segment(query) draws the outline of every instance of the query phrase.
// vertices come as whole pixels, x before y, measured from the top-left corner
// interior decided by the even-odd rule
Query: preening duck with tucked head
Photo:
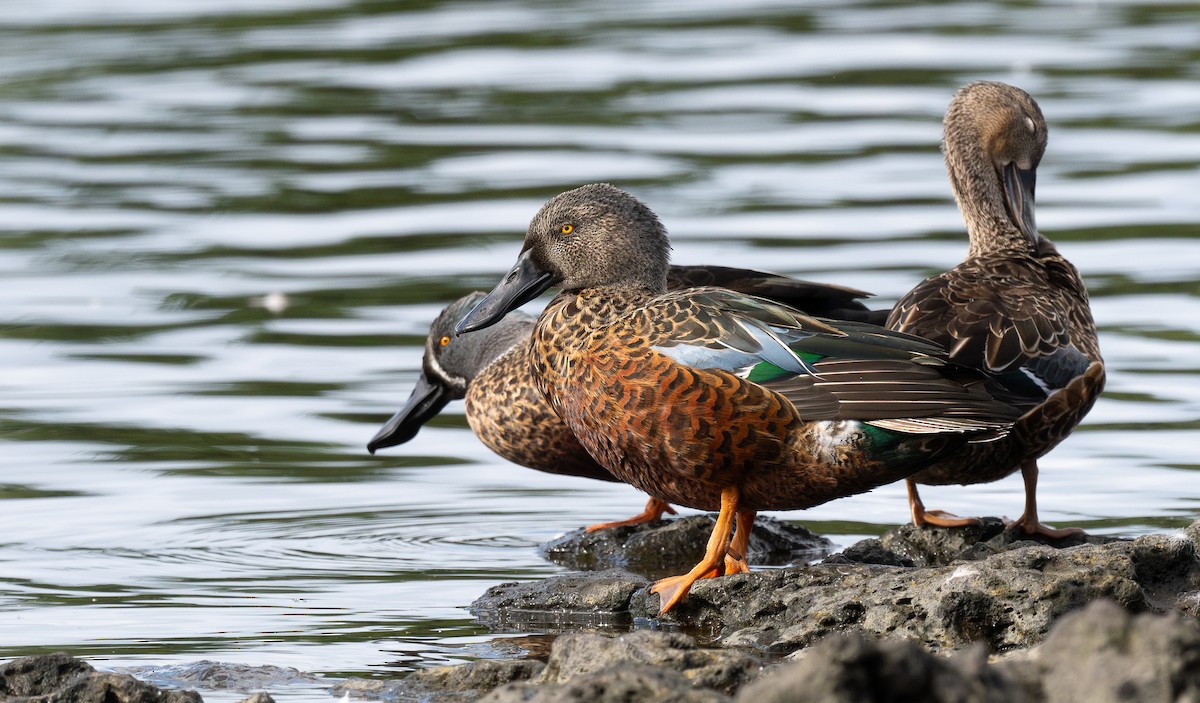
[[[1098,398],[1104,386],[1105,373],[1086,289],[1078,272],[1037,229],[1034,208],[1036,171],[1047,145],[1048,130],[1041,109],[1030,95],[1017,87],[995,82],[976,82],[963,87],[954,97],[945,115],[943,148],[952,189],[964,219],[970,242],[966,259],[957,266],[916,286],[897,303],[887,323],[890,328],[918,335],[945,345],[954,361],[988,372],[1009,392],[1009,399],[1025,413],[1005,441],[965,447],[908,481],[910,505],[914,523],[953,526],[978,522],[975,518],[959,518],[940,511],[925,511],[915,483],[942,484],[991,482],[1021,469],[1026,487],[1025,511],[1015,523],[1029,533],[1058,539],[1081,531],[1076,529],[1056,530],[1040,523],[1036,502],[1037,460],[1069,435]]]

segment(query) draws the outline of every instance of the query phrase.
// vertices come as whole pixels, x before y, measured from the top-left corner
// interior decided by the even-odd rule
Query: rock
[[[481,699],[479,703],[728,703],[730,698],[714,691],[692,688],[691,683],[685,676],[672,670],[636,664],[629,664],[612,667],[576,678],[562,685],[541,686],[525,683],[500,687]]]
[[[1200,699],[1200,624],[1177,614],[1158,615],[1148,614],[1132,615],[1113,603],[1101,601],[1064,617],[1039,648],[1025,660],[999,662],[997,669],[1011,678],[1024,680],[1026,688],[1037,693],[1039,700],[1051,703],[1137,701],[1141,703],[1197,703]]]
[[[767,673],[741,691],[735,700],[741,703],[860,703],[903,701],[923,701],[929,703],[958,703],[968,701],[982,703],[1021,703],[1030,699],[1020,684],[990,668],[981,648],[950,658],[935,657],[913,641],[901,640],[874,641],[861,635],[834,635],[824,640],[808,651],[800,662],[783,665]]]
[[[402,679],[390,680],[353,678],[337,683],[330,691],[332,695],[395,701],[419,700],[428,703],[465,703],[476,700],[498,686],[532,679],[541,672],[545,665],[535,660],[480,660],[459,665],[419,670]]]
[[[913,561],[885,547],[880,539],[870,538],[851,545],[841,552],[831,555],[824,560],[824,564],[838,564],[859,563],[892,566],[900,566],[911,567],[915,565]]]
[[[1137,580],[1144,586],[1148,601],[1153,609],[1161,611],[1177,608],[1187,613],[1189,605],[1195,601],[1200,589],[1200,569],[1196,569],[1198,547],[1184,535],[1177,534],[1173,535],[1147,535],[1134,540],[1132,558]]]
[[[1107,597],[1131,611],[1166,610],[1194,601],[1200,581],[1195,545],[1187,538],[1150,535],[1138,539],[1057,549],[1047,545],[1009,543],[1004,550],[977,561],[958,561],[949,566],[916,568],[845,562],[759,571],[697,582],[686,599],[663,620],[720,635],[724,644],[765,649],[784,654],[810,645],[828,634],[846,631],[917,639],[933,650],[957,650],[979,641],[995,653],[1039,643],[1055,619],[1094,600]],[[484,622],[505,627],[535,626],[560,628],[569,623],[612,628],[628,627],[631,617],[657,621],[658,598],[648,593],[646,579],[613,569],[596,574],[568,574],[543,581],[497,586],[474,604],[473,610]],[[940,552],[931,548],[907,552],[923,560]],[[964,538],[962,544],[968,552],[985,543]],[[873,548],[879,554],[890,553],[883,538]]]
[[[135,667],[127,671],[156,684],[182,688],[190,685],[202,689],[248,691],[276,686],[308,683],[313,684],[323,684],[327,682],[321,677],[291,668],[266,665],[258,666],[202,660],[184,664],[159,667]]]
[[[269,694],[265,692],[257,692],[243,699],[240,703],[275,703],[274,698]]]
[[[31,656],[13,660],[0,666],[0,696],[24,697],[45,695],[59,688],[66,681],[83,676],[88,676],[96,672],[90,665],[65,653]]]
[[[689,702],[728,701],[726,694],[732,694],[761,671],[761,659],[751,653],[733,650],[701,648],[691,637],[679,633],[639,630],[615,637],[591,633],[566,634],[555,638],[547,664],[536,679],[498,688],[482,700],[498,703],[508,701],[674,701]]]
[[[766,648],[783,653],[804,647],[833,632],[858,631],[877,635],[916,638],[932,650],[957,649],[978,641],[997,652],[1031,645],[1041,640],[1056,617],[1098,598],[1109,598],[1134,611],[1152,607],[1148,593],[1157,583],[1139,584],[1135,556],[1145,546],[1140,541],[1059,549],[1038,545],[1000,553],[978,562],[961,562],[955,566],[919,569],[858,564],[827,564],[791,569],[754,572],[698,582],[687,598],[666,617],[684,624],[722,631],[725,644]],[[655,617],[658,605],[656,597],[637,593],[630,602],[634,617]],[[1161,574],[1180,569],[1196,570],[1195,560],[1179,552]]]
[[[470,612],[492,629],[540,629],[561,630],[569,626],[583,626],[595,629],[627,629],[630,624],[630,600],[635,592],[644,588],[650,583],[646,578],[618,569],[594,573],[572,573],[533,582],[512,582],[500,584],[489,589],[471,605]]]
[[[544,545],[542,550],[547,559],[568,568],[579,570],[601,570],[619,567],[655,578],[686,571],[703,555],[715,521],[712,515],[695,515],[672,520],[606,529],[589,533],[579,529]],[[755,522],[747,555],[749,562],[756,565],[780,565],[819,558],[832,549],[832,542],[802,527],[768,517],[759,517]]]
[[[126,674],[99,672],[86,663],[63,653],[37,655],[13,660],[0,667],[0,700],[34,699],[41,703],[202,703],[201,697],[194,691],[166,691]]]
[[[959,560],[977,561],[995,554],[1021,547],[1039,544],[1062,548],[1087,544],[1104,544],[1120,540],[1103,536],[1074,535],[1058,540],[1028,535],[1017,529],[1007,529],[1000,518],[984,517],[981,525],[957,528],[919,527],[908,524],[889,530],[877,540],[865,540],[849,547],[841,553],[825,559],[827,563],[842,563],[853,562],[903,566],[947,566]]]
[[[694,639],[680,633],[639,630],[616,637],[583,633],[565,634],[555,640],[548,663],[536,683],[543,685],[564,683],[603,670],[633,664],[641,664],[664,668],[681,673],[694,686],[731,694],[760,672],[761,660],[750,653],[726,649],[708,649],[699,647]]]

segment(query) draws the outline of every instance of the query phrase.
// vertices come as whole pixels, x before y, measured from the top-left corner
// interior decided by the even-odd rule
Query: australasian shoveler
[[[489,449],[509,461],[543,472],[609,481],[620,481],[589,455],[535,387],[528,354],[534,318],[517,310],[490,328],[456,339],[452,327],[485,296],[478,292],[460,298],[444,308],[431,325],[425,344],[421,374],[405,406],[389,419],[368,444],[369,452],[406,443],[451,401],[466,398],[466,418],[474,433]],[[823,317],[872,321],[882,324],[888,311],[871,311],[860,301],[870,294],[842,286],[812,282],[759,271],[719,266],[672,266],[668,273],[668,288],[674,290],[707,285],[715,285],[766,297]],[[666,503],[651,496],[644,510],[631,518],[588,526],[588,531],[653,521],[674,510]]]
[[[937,344],[863,323],[823,321],[767,300],[719,288],[666,292],[669,242],[658,217],[636,198],[608,184],[593,184],[554,197],[532,219],[516,266],[455,328],[458,335],[485,328],[555,284],[562,289],[535,322],[530,355],[536,385],[585,449],[614,475],[663,501],[720,512],[703,559],[689,573],[655,583],[664,613],[682,599],[697,579],[746,570],[744,552],[756,511],[805,508],[904,478],[966,443],[1004,436],[1018,412],[989,394],[982,374],[950,362]]]
[[[954,96],[944,120],[944,154],[953,192],[966,223],[970,244],[966,259],[949,271],[924,281],[898,301],[887,322],[889,328],[923,337],[945,346],[954,361],[992,373],[1011,393],[1008,399],[1025,413],[1004,440],[969,444],[907,480],[913,523],[954,526],[978,521],[924,509],[915,484],[967,484],[994,481],[1021,469],[1027,496],[1023,515],[1013,523],[1027,531],[1058,539],[1081,531],[1076,528],[1056,530],[1039,522],[1036,498],[1037,460],[1069,435],[1100,395],[1106,378],[1086,289],[1078,272],[1035,227],[1034,190],[1037,167],[1047,144],[1047,126],[1037,102],[1023,90],[998,82],[975,82],[964,87]]]

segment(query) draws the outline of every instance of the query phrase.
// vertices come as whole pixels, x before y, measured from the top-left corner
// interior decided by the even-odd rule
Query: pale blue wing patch
[[[667,356],[679,363],[695,368],[717,368],[735,373],[744,377],[756,365],[765,361],[793,374],[817,376],[815,369],[790,348],[788,342],[812,336],[812,333],[794,329],[775,328],[761,321],[741,316],[731,316],[738,329],[738,334],[704,340],[705,344],[676,343],[652,346],[654,350]]]

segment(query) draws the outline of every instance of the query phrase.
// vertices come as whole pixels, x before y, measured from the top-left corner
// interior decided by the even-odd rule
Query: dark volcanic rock
[[[532,679],[540,673],[545,665],[533,660],[480,660],[466,664],[420,670],[402,679],[396,680],[365,679],[353,678],[340,682],[330,690],[333,695],[376,699],[388,701],[403,701],[418,700],[424,703],[467,703],[475,700],[501,685]]]
[[[914,642],[902,640],[872,640],[860,635],[836,635],[822,641],[805,654],[800,662],[781,666],[769,672],[740,692],[736,700],[740,703],[887,703],[898,701],[921,701],[931,703],[1021,703],[1030,699],[1020,684],[989,667],[981,648],[948,659],[934,656]]]
[[[137,667],[128,671],[157,684],[175,687],[193,686],[203,689],[250,691],[269,687],[308,683],[313,684],[325,683],[322,677],[290,668],[265,665],[257,666],[203,660],[191,663],[161,667]]]
[[[607,529],[589,533],[580,528],[543,546],[543,554],[551,561],[576,570],[599,570],[620,567],[656,578],[688,570],[703,554],[715,521],[712,515],[695,515],[666,521]],[[802,527],[767,517],[759,517],[755,523],[747,556],[750,563],[756,565],[781,565],[820,558],[832,548],[832,542]]]
[[[762,660],[746,651],[700,648],[693,639],[683,634],[641,630],[616,637],[581,633],[563,635],[556,639],[548,662],[537,683],[542,684],[560,684],[607,669],[633,664],[642,664],[666,668],[679,672],[694,686],[731,694],[760,672]]]
[[[723,701],[759,673],[761,666],[759,658],[746,652],[698,647],[694,640],[682,634],[642,630],[616,637],[583,633],[563,635],[555,640],[548,663],[537,680],[498,689],[484,699],[491,702],[518,701]]]
[[[95,669],[85,662],[60,652],[52,654],[32,656],[13,660],[0,666],[0,696],[24,697],[45,695],[57,689],[65,682],[78,677],[85,677],[95,673]]]
[[[472,604],[470,612],[492,628],[536,628],[561,629],[571,625],[599,629],[628,627],[630,600],[634,593],[650,584],[646,578],[618,569],[594,573],[570,573],[535,582],[511,582],[494,586]]]
[[[890,530],[877,539],[864,540],[826,559],[825,563],[848,563],[852,562],[900,566],[946,566],[961,560],[975,561],[1012,549],[1040,544],[1061,548],[1090,544],[1104,544],[1120,540],[1108,537],[1076,535],[1057,540],[1028,535],[1018,529],[1007,529],[1001,518],[985,517],[981,525],[956,528],[918,527],[908,524]]]
[[[1063,618],[1046,639],[1027,659],[1002,662],[995,668],[1025,682],[1026,688],[1047,703],[1136,701],[1140,703],[1200,702],[1200,624],[1179,614],[1155,615],[1148,614],[1132,615],[1109,602],[1098,602]]]
[[[853,563],[911,567],[915,565],[912,560],[894,552],[884,546],[880,539],[870,538],[849,546],[841,552],[831,555],[824,560],[823,564],[848,564]]]
[[[828,634],[847,631],[917,639],[933,650],[958,649],[979,641],[995,652],[1031,646],[1042,639],[1056,617],[1105,597],[1132,611],[1170,609],[1193,600],[1200,584],[1195,545],[1187,538],[1152,535],[1132,540],[1059,549],[1042,544],[1012,545],[979,561],[959,561],[949,566],[916,568],[855,563],[833,563],[760,571],[698,582],[686,599],[664,619],[719,634],[725,644],[766,649],[783,653],[806,647]],[[658,598],[648,593],[647,581],[626,572],[612,571],[596,574],[570,574],[539,582],[502,585],[491,589],[472,608],[487,623],[514,628],[529,622],[543,626],[576,622],[596,627],[599,614],[607,624],[619,626],[630,617],[657,619]],[[983,542],[962,541],[968,551]]]
[[[201,697],[193,691],[165,691],[126,674],[98,672],[89,665],[64,653],[46,654],[17,659],[0,666],[0,700],[45,703],[201,703]]]
[[[668,669],[633,664],[614,667],[574,679],[564,685],[536,687],[530,684],[516,684],[499,688],[481,699],[479,703],[728,703],[731,698],[710,690],[694,689],[682,674]]]
[[[698,582],[689,595],[669,616],[683,623],[722,630],[726,644],[763,647],[786,652],[801,648],[832,632],[859,631],[880,636],[901,636],[917,639],[933,650],[960,648],[979,641],[995,652],[1029,646],[1041,640],[1056,617],[1096,599],[1108,598],[1133,611],[1154,608],[1154,592],[1165,581],[1176,581],[1196,571],[1195,550],[1189,541],[1150,536],[1135,541],[1057,549],[1037,544],[994,555],[981,561],[921,569],[850,564],[834,564],[746,574]],[[653,617],[658,599],[640,594],[631,600],[633,616]],[[1153,573],[1138,567],[1147,560],[1155,562]]]

